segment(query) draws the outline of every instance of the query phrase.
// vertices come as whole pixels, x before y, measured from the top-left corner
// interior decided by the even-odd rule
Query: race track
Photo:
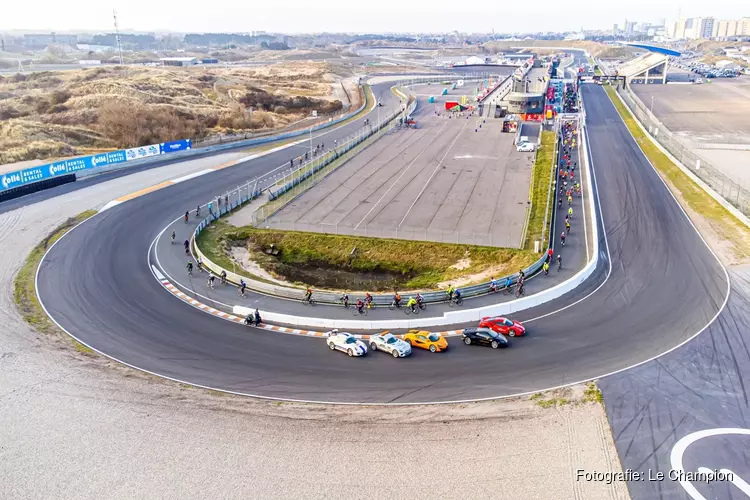
[[[552,303],[525,312],[516,319],[530,320],[531,336],[513,341],[513,348],[501,352],[453,343],[446,354],[415,352],[410,359],[396,359],[377,353],[358,360],[329,352],[320,340],[262,332],[216,319],[171,297],[153,278],[147,264],[148,247],[159,231],[186,209],[281,163],[288,153],[281,152],[166,188],[107,210],[72,231],[52,248],[39,269],[38,282],[40,299],[52,317],[71,334],[92,347],[129,365],[193,384],[266,397],[342,402],[401,403],[448,401],[495,397],[537,390],[599,376],[642,362],[685,341],[709,323],[723,305],[728,291],[725,273],[634,142],[602,88],[585,85],[583,91],[595,181],[595,203],[601,207],[600,267],[584,286]],[[393,99],[385,86],[375,91],[385,99]]]

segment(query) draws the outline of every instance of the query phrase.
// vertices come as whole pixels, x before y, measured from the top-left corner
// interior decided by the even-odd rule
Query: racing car
[[[510,337],[523,336],[526,334],[526,329],[520,322],[508,319],[508,318],[500,316],[494,317],[485,317],[480,320],[479,327],[482,328],[488,328],[498,333],[510,336]]]
[[[328,337],[326,341],[330,349],[345,352],[350,356],[363,356],[368,353],[366,344],[349,333],[345,332],[338,332],[337,330],[333,330],[327,333]]]
[[[396,337],[388,332],[384,332],[377,335],[372,335],[370,338],[370,347],[373,352],[379,350],[383,351],[390,354],[394,357],[405,357],[411,355],[411,347],[409,343]]]
[[[405,334],[403,338],[407,342],[413,347],[418,347],[434,352],[442,352],[448,349],[448,343],[446,339],[437,333],[427,331],[411,330]]]
[[[511,343],[502,335],[494,332],[494,331],[487,328],[467,328],[462,331],[462,336],[463,340],[466,345],[476,344],[481,345],[487,345],[495,349],[499,347],[508,347]]]

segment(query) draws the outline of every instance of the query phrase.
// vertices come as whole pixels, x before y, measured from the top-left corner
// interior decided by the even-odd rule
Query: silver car
[[[379,350],[390,354],[394,357],[405,357],[411,355],[411,347],[409,343],[387,332],[385,332],[380,334],[371,336],[369,340],[371,350],[375,351]]]

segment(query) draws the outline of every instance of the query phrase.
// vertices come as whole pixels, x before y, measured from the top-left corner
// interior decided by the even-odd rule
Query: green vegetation
[[[558,406],[563,406],[569,404],[570,402],[567,398],[559,397],[552,397],[548,399],[545,399],[543,393],[536,393],[530,396],[530,400],[534,401],[539,406],[543,408],[548,408]]]
[[[35,277],[37,268],[48,248],[58,240],[66,233],[80,222],[96,214],[96,210],[89,210],[69,219],[56,229],[33,249],[14,279],[14,299],[19,310],[25,321],[38,331],[49,334],[59,332],[57,326],[52,322],[44,311],[37,297],[35,283]],[[80,352],[92,355],[92,350],[72,339],[75,348]]]
[[[603,405],[603,399],[602,394],[600,390],[594,382],[589,382],[586,386],[584,393],[583,402],[595,402]]]
[[[474,275],[477,282],[486,281],[491,273],[497,277],[512,273],[536,260],[535,254],[526,250],[439,243],[259,229],[250,226],[238,228],[220,222],[200,233],[197,243],[203,253],[212,261],[228,269],[233,269],[233,263],[228,254],[230,247],[245,246],[254,261],[267,271],[289,281],[320,287],[353,289],[357,286],[367,284],[370,290],[389,289],[394,286],[417,289],[435,288],[438,283]],[[265,251],[272,246],[279,251],[278,256],[266,255]]]
[[[730,243],[732,252],[737,258],[744,259],[749,258],[748,251],[750,240],[750,229],[737,219],[725,208],[708,194],[665,155],[650,139],[638,125],[630,110],[622,103],[613,87],[606,85],[605,90],[624,121],[630,132],[647,157],[661,175],[691,210],[703,216],[717,233]]]
[[[535,240],[539,239],[544,231],[545,239],[548,238],[547,229],[544,225],[546,213],[548,225],[553,208],[552,202],[547,206],[548,197],[551,189],[553,159],[556,139],[554,131],[542,131],[541,144],[537,152],[532,174],[532,181],[530,187],[530,197],[532,203],[527,225],[526,238],[524,246],[525,250],[533,250]]]

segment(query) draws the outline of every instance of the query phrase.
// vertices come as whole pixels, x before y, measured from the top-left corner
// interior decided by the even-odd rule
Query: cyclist
[[[226,270],[222,270],[221,276],[221,280],[222,284],[226,285],[227,281],[227,277]]]
[[[349,298],[348,294],[344,293],[339,299],[345,308],[348,307],[349,303]]]
[[[175,231],[172,231],[171,236],[171,244],[173,244],[176,236],[175,233]]]
[[[245,292],[247,286],[243,278],[240,281],[240,286],[238,291],[239,295],[241,295],[244,299],[246,296]]]
[[[361,314],[363,313],[364,303],[361,299],[358,299],[356,304],[356,308],[359,313]]]
[[[190,212],[186,211],[184,217],[184,222],[187,223],[189,218],[189,213]]]
[[[559,272],[562,266],[562,259],[560,253],[559,255],[558,253],[557,260],[558,265],[557,269]]]
[[[396,307],[400,307],[401,298],[400,294],[396,291],[395,290],[393,297],[393,302]]]
[[[490,291],[494,293],[497,292],[497,281],[492,277],[490,283]]]
[[[452,300],[455,290],[455,288],[451,285],[453,284],[449,284],[447,289],[446,292],[450,300],[451,298]]]
[[[416,312],[417,302],[415,298],[414,297],[410,297],[407,302],[406,305],[406,307],[411,308],[412,312]]]
[[[184,243],[185,253],[188,254],[189,254],[189,247],[190,245],[189,240],[185,240]]]
[[[187,266],[187,271],[189,276],[192,276],[193,266],[193,265],[192,261],[188,261]]]
[[[567,220],[566,219],[565,228],[566,226],[566,230],[569,234],[570,230],[571,226],[570,227],[570,222]]]
[[[566,235],[564,231],[561,234],[560,238],[561,242],[561,245],[564,246],[565,244]]]
[[[571,220],[573,217],[573,209],[571,206],[568,210],[568,215]]]
[[[562,204],[562,198],[560,197],[558,197],[558,208],[561,208]],[[562,193],[563,192],[559,193],[562,194]],[[562,192],[562,187],[561,190]]]
[[[417,293],[415,298],[419,307],[422,308],[423,306],[423,298],[420,293]]]
[[[457,305],[458,304],[461,302],[461,295],[460,290],[456,289],[455,289],[453,293],[453,299]]]
[[[214,284],[215,276],[212,274],[210,274],[207,281],[207,285],[212,289],[214,288]]]
[[[506,293],[512,290],[513,284],[512,277],[508,276],[506,279],[505,283],[505,287]]]
[[[365,296],[365,303],[368,308],[371,308],[372,306],[373,298],[369,292],[367,292]]]
[[[197,268],[201,273],[203,270],[202,263],[202,259],[199,257],[198,256],[197,263]]]
[[[196,209],[196,217],[199,217],[200,215],[200,205],[198,205]]]
[[[519,281],[518,287],[516,292],[516,296],[519,297],[524,294],[524,283],[523,281]]]
[[[312,291],[309,287],[306,291],[304,301],[307,302],[311,302],[312,296]]]
[[[543,264],[543,268],[545,275],[548,275],[549,271],[549,264],[546,260]]]

